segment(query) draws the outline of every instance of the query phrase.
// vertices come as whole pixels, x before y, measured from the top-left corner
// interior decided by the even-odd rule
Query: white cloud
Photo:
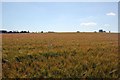
[[[108,13],[105,14],[108,16],[115,16],[116,14],[112,12]]]
[[[81,26],[96,26],[98,24],[94,22],[84,22],[79,25]]]

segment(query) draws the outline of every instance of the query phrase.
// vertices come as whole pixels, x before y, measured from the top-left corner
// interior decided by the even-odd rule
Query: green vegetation
[[[31,33],[27,34],[3,34],[3,36],[2,41],[3,39],[2,50],[3,53],[2,58],[2,66],[3,70],[2,72],[3,76],[1,77],[6,78],[35,78],[33,77],[40,78],[118,78],[118,34],[108,33],[52,33],[34,34]]]

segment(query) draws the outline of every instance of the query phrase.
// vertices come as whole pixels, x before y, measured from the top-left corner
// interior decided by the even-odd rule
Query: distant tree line
[[[31,33],[28,31],[10,31],[4,30],[0,30],[0,33]],[[107,32],[101,29],[98,31],[101,33],[105,33]],[[48,31],[48,33],[56,33],[53,31]],[[42,30],[40,33],[44,33]],[[77,33],[80,33],[80,31],[77,31]],[[33,31],[32,33],[34,33]],[[96,31],[95,32],[96,34]],[[110,31],[109,32],[110,34]]]
[[[100,28],[99,32],[107,32],[105,31],[104,31],[101,29]]]
[[[0,33],[29,33],[29,31],[19,31],[21,32],[17,31],[10,31],[4,30],[0,30]]]
[[[98,32],[101,33],[105,33],[107,32],[102,29],[101,28]],[[77,33],[80,33],[80,31],[77,31]],[[94,31],[94,33],[98,33],[96,32],[98,31]],[[110,31],[109,32],[110,34]]]
[[[56,33],[53,31],[48,31],[48,33]]]

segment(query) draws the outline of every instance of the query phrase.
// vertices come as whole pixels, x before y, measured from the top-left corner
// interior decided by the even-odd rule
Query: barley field
[[[118,53],[118,34],[116,33],[84,33],[80,32],[82,33],[39,33],[13,34],[2,34],[2,78],[118,78],[118,58],[119,60]]]

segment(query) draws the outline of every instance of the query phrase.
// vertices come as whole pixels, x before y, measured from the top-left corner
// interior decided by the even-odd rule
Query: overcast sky
[[[38,31],[56,31],[61,32],[65,31],[69,32],[73,31],[90,32],[97,31],[100,29],[107,31],[117,32],[118,30],[118,3],[116,2],[70,2],[72,3],[68,2],[31,2],[5,2],[3,3],[2,4],[2,11],[3,15],[2,16],[3,25],[2,29],[12,30],[16,30],[21,31],[21,30]]]

